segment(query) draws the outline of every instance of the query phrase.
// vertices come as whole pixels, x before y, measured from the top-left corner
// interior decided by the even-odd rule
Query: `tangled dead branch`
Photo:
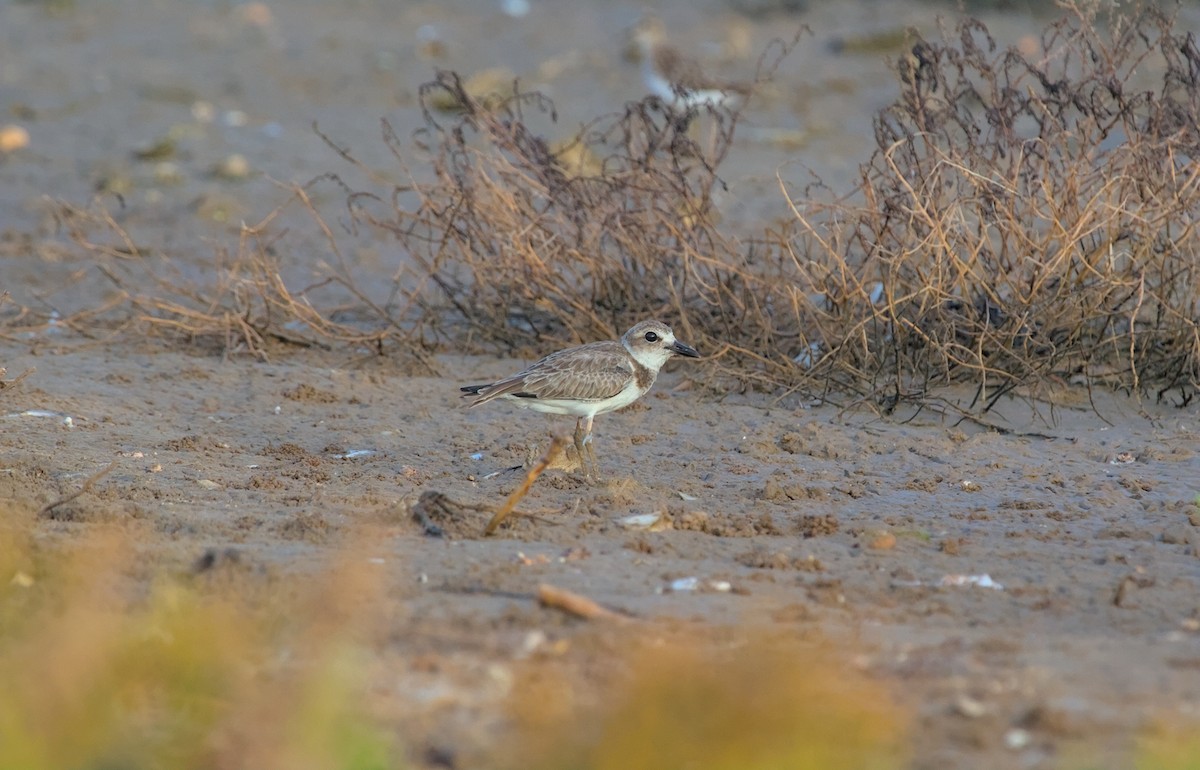
[[[1178,29],[1173,16],[1153,7],[1098,21],[1082,3],[1025,49],[1000,47],[982,23],[968,18],[935,40],[920,40],[896,65],[900,96],[874,118],[876,145],[849,197],[782,187],[791,224],[743,241],[719,221],[720,168],[731,147],[740,114],[719,108],[680,114],[651,97],[585,126],[567,143],[545,138],[557,116],[549,100],[514,86],[508,99],[475,100],[453,73],[443,73],[421,90],[426,126],[409,144],[384,123],[384,139],[404,170],[416,155],[429,161],[404,184],[372,190],[346,189],[351,234],[398,246],[404,256],[383,300],[365,290],[303,188],[292,188],[293,200],[308,210],[331,255],[325,280],[294,291],[283,278],[271,218],[243,231],[235,249],[218,251],[214,284],[198,288],[157,275],[156,293],[126,291],[142,321],[193,336],[225,337],[225,348],[261,353],[269,338],[314,344],[332,340],[418,352],[441,347],[523,353],[613,335],[642,317],[663,316],[704,346],[718,372],[749,387],[809,393],[889,410],[901,403],[927,403],[938,386],[969,383],[976,395],[956,408],[981,413],[1007,394],[1029,395],[1062,383],[1103,384],[1182,405],[1190,403],[1200,383],[1200,277],[1197,264],[1200,169],[1200,55],[1194,34]],[[118,266],[138,252],[136,241],[110,220],[108,238],[75,237],[78,244]],[[335,286],[341,304],[316,302],[315,291]],[[768,74],[791,47],[783,44],[761,63]],[[458,105],[454,117],[435,114],[431,102]],[[327,139],[344,160],[379,176]]]
[[[446,124],[426,107],[427,128],[419,139],[432,151],[433,181],[396,191],[390,201],[366,192],[350,196],[351,210],[358,224],[385,232],[400,242],[412,260],[398,275],[398,294],[413,298],[407,319],[443,342],[461,344],[463,338],[512,351],[545,344],[547,337],[564,341],[605,337],[636,318],[666,314],[690,322],[692,315],[731,314],[723,294],[738,288],[737,246],[716,228],[713,192],[723,184],[715,171],[730,147],[738,114],[714,109],[702,115],[676,112],[653,98],[630,105],[623,114],[593,123],[568,142],[555,147],[530,126],[538,120],[554,120],[553,106],[538,94],[518,92],[504,104],[484,104],[472,98],[454,73],[444,73],[422,89],[422,98],[461,104],[461,115]],[[708,146],[691,135],[696,123],[706,123],[713,136]],[[410,209],[396,203],[416,198]]]
[[[791,260],[803,279],[792,289],[802,358],[811,377],[833,390],[854,392],[889,403],[922,397],[933,386],[962,380],[978,386],[975,408],[985,409],[1006,392],[1064,381],[1106,384],[1186,405],[1200,383],[1200,284],[1197,231],[1200,136],[1200,56],[1193,33],[1175,32],[1173,18],[1153,7],[1131,17],[1115,17],[1102,26],[1082,9],[1046,29],[1035,52],[1000,49],[980,21],[966,20],[941,42],[920,41],[898,65],[902,96],[874,121],[878,150],[862,169],[859,193],[852,203],[795,202],[795,229],[777,243],[780,254]]]

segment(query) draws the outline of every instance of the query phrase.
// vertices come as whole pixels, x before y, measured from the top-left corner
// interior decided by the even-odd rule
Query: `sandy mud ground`
[[[102,523],[127,527],[148,569],[192,570],[209,553],[282,577],[307,571],[361,525],[374,532],[367,554],[387,575],[390,627],[380,661],[378,693],[416,761],[477,767],[503,732],[504,681],[493,672],[533,650],[569,660],[581,686],[606,674],[592,653],[629,632],[540,609],[533,597],[540,583],[571,590],[643,620],[704,633],[731,627],[778,627],[837,641],[911,713],[914,767],[983,767],[1126,766],[1147,720],[1200,715],[1200,522],[1196,414],[1109,396],[1064,390],[1056,403],[1010,403],[986,418],[1004,432],[923,412],[908,421],[770,397],[716,394],[685,360],[669,367],[650,396],[623,412],[597,418],[596,443],[605,478],[593,485],[564,470],[549,470],[520,505],[525,513],[493,537],[484,537],[485,511],[514,490],[552,431],[567,433],[572,421],[497,406],[465,411],[456,386],[510,373],[521,361],[441,355],[432,370],[355,351],[272,350],[270,361],[215,355],[210,347],[113,331],[47,327],[0,335],[0,366],[28,378],[0,394],[0,496],[48,503],[115,461],[93,490],[38,519],[38,538],[67,541]],[[579,120],[640,95],[636,66],[621,59],[622,31],[638,17],[635,5],[571,2],[513,20],[489,4],[292,3],[271,7],[124,1],[101,13],[89,4],[24,3],[0,5],[1,119],[27,127],[31,145],[0,159],[0,284],[17,307],[66,315],[111,299],[113,287],[63,243],[44,196],[82,203],[99,187],[121,185],[124,223],[201,278],[229,224],[263,215],[285,195],[266,178],[303,181],[337,166],[310,123],[384,165],[377,120],[387,115],[404,131],[417,126],[414,91],[435,65],[476,69],[499,62],[543,85]],[[787,81],[791,97],[751,112],[751,125],[808,132],[798,158],[829,176],[846,175],[868,150],[870,112],[889,96],[884,54],[833,54],[832,40],[934,21],[928,6],[902,4],[885,20],[875,4],[818,4],[788,21],[814,28]],[[727,52],[730,69],[744,74],[780,20],[743,20],[711,2],[701,10],[667,7],[663,13],[718,61],[734,21],[749,41]],[[746,141],[730,161],[732,213],[760,207],[789,155]],[[425,60],[418,30],[429,23],[447,43],[445,59]],[[180,146],[165,168],[143,152],[174,129]],[[359,266],[386,278],[396,257],[381,246]],[[1038,27],[1036,19],[993,19],[1009,40]],[[235,153],[253,170],[241,181],[212,171]]]

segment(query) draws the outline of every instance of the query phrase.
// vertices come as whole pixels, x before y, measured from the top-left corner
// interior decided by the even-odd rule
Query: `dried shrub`
[[[939,41],[920,40],[898,65],[901,97],[875,117],[876,146],[851,197],[790,198],[791,226],[742,243],[715,219],[711,202],[739,115],[712,110],[713,139],[707,146],[687,133],[697,115],[678,115],[650,98],[583,130],[574,143],[597,161],[589,173],[574,172],[531,125],[554,110],[540,95],[519,93],[502,106],[476,104],[451,74],[425,87],[463,105],[459,119],[444,123],[429,113],[425,141],[435,179],[402,189],[390,201],[364,193],[350,196],[355,222],[392,233],[416,263],[398,277],[412,303],[408,319],[436,339],[516,350],[612,335],[642,316],[665,315],[713,352],[720,370],[744,382],[878,404],[886,411],[903,402],[928,403],[935,387],[969,382],[976,396],[954,408],[984,412],[1002,396],[1065,382],[1098,382],[1187,404],[1200,375],[1199,296],[1195,260],[1197,61],[1193,37],[1174,31],[1174,18],[1154,8],[1100,22],[1077,7],[1046,29],[1033,53],[1000,48],[981,23],[967,18]],[[1158,85],[1137,82],[1139,71],[1160,72]]]
[[[775,241],[780,253],[793,262],[798,279],[790,290],[798,339],[790,354],[809,367],[807,380],[831,391],[848,391],[889,404],[926,397],[931,386],[964,381],[978,386],[972,408],[983,411],[1006,393],[1059,381],[1102,382],[1140,394],[1145,388],[1182,406],[1193,398],[1200,376],[1200,282],[1196,228],[1200,105],[1200,56],[1193,33],[1175,31],[1173,18],[1154,7],[1108,20],[1108,32],[1082,8],[1046,29],[1035,53],[999,48],[982,23],[968,18],[940,42],[920,41],[898,65],[902,96],[874,119],[878,149],[862,169],[859,190],[851,201],[794,203],[795,225]]]
[[[212,344],[224,354],[240,353],[265,358],[272,343],[322,347],[334,341],[380,351],[389,340],[432,369],[420,346],[391,322],[391,309],[377,301],[351,266],[338,231],[330,227],[310,196],[310,189],[326,179],[322,178],[305,185],[286,185],[287,199],[255,225],[241,225],[235,243],[218,242],[202,272],[207,280],[200,280],[174,256],[140,245],[113,213],[113,200],[101,196],[82,207],[55,200],[53,213],[66,236],[96,260],[96,269],[119,290],[119,301],[60,320],[72,329],[86,333],[98,318],[118,304],[132,311],[134,324],[141,330],[177,336],[193,342]],[[294,247],[287,228],[278,221],[298,214],[323,245],[325,257],[316,266],[317,277],[299,287],[285,278],[286,256]]]
[[[718,372],[747,386],[818,394],[832,401],[869,404],[886,412],[905,402],[983,413],[1006,394],[1030,397],[1061,383],[1101,384],[1183,405],[1193,400],[1200,377],[1200,281],[1196,263],[1200,52],[1191,33],[1177,31],[1174,16],[1152,7],[1099,20],[1081,3],[1024,49],[1000,47],[981,23],[968,18],[936,40],[921,40],[897,63],[900,97],[873,118],[877,145],[851,194],[839,198],[819,181],[799,194],[784,188],[790,222],[749,236],[720,221],[714,202],[739,112],[713,108],[682,114],[650,98],[586,125],[564,146],[545,139],[557,117],[551,102],[514,84],[510,97],[475,101],[452,72],[422,88],[422,104],[457,104],[458,115],[444,118],[425,107],[426,126],[410,144],[384,123],[384,138],[408,181],[358,191],[333,174],[315,182],[340,185],[347,198],[346,230],[331,229],[301,187],[292,188],[292,202],[309,215],[331,256],[302,290],[281,277],[276,214],[243,232],[235,249],[217,249],[217,281],[202,288],[155,271],[153,292],[126,292],[145,323],[261,354],[270,339],[313,344],[334,340],[417,354],[443,347],[528,353],[561,344],[614,336],[642,317],[661,316],[707,352]],[[390,281],[355,270],[340,244],[343,236],[396,244],[405,257]],[[73,232],[77,244],[112,263],[127,263],[133,240],[110,218],[93,214],[90,226],[110,230],[104,240]],[[796,41],[765,52],[759,72],[771,73]],[[941,385],[971,384],[975,396],[951,402]],[[344,159],[376,181],[382,176],[327,140]]]
[[[724,185],[715,171],[729,150],[739,113],[721,108],[689,113],[674,110],[652,97],[629,105],[623,113],[596,120],[563,145],[554,146],[533,126],[556,120],[553,105],[539,94],[518,91],[504,103],[481,103],[468,94],[456,74],[444,73],[420,90],[428,126],[417,139],[430,153],[432,179],[396,189],[390,200],[367,191],[350,195],[350,208],[356,224],[387,233],[399,241],[412,261],[397,277],[401,294],[412,299],[406,321],[424,329],[423,337],[517,351],[561,341],[611,337],[641,318],[663,315],[683,319],[688,334],[738,326],[745,309],[740,297],[757,278],[745,271],[739,245],[716,226],[713,193]],[[460,115],[445,122],[431,111],[429,102],[460,104]],[[389,130],[384,133],[402,163],[403,145]]]

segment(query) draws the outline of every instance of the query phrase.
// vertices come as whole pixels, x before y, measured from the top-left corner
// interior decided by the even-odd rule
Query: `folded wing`
[[[549,355],[520,373],[486,386],[471,386],[475,397],[469,406],[475,406],[505,396],[546,400],[567,399],[585,401],[601,401],[615,396],[627,386],[634,376],[633,366],[623,348],[617,343],[595,343]]]

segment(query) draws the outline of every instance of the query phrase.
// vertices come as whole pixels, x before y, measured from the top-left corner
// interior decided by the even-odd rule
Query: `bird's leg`
[[[581,469],[586,477],[598,478],[598,465],[593,447],[591,446],[593,417],[588,417],[579,417],[574,435],[574,443],[578,456]]]
[[[584,418],[579,416],[573,438],[575,447],[579,461],[581,470],[587,475],[587,465],[585,444],[588,432],[590,432],[590,419],[588,430],[584,430]]]
[[[583,443],[587,456],[587,460],[590,465],[590,474],[594,479],[599,479],[599,469],[594,447],[592,432],[593,422],[593,416],[588,416],[586,420],[586,428]]]

